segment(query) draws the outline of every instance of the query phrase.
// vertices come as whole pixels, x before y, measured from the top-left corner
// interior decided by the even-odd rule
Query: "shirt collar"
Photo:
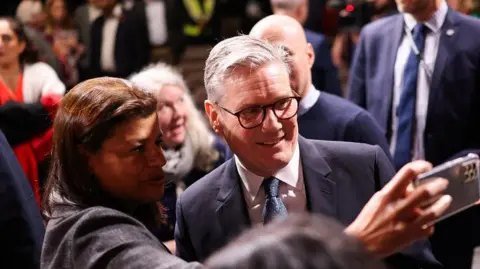
[[[428,28],[430,30],[435,33],[436,32],[440,30],[446,18],[446,17],[448,10],[448,6],[444,0],[438,9],[429,20],[426,21],[425,24]],[[415,18],[410,14],[406,13],[404,13],[404,20],[408,30],[412,31],[415,26],[416,26],[417,22]]]
[[[298,115],[301,116],[307,113],[315,104],[320,96],[320,91],[315,88],[313,84],[311,84],[306,96],[302,98],[299,104],[299,106]]]
[[[297,189],[302,189],[302,185],[300,179],[299,181],[300,163],[299,146],[297,142],[292,158],[287,165],[275,173],[273,176],[277,178],[281,181]],[[251,202],[256,198],[262,185],[264,178],[253,173],[245,168],[245,167],[241,162],[239,158],[235,155],[234,157],[238,173],[244,186],[246,190],[249,194]]]

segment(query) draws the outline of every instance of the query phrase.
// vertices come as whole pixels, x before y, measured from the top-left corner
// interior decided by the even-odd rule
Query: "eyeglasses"
[[[233,112],[217,104],[221,108],[232,115],[236,116],[241,126],[246,129],[252,129],[262,124],[266,117],[266,109],[271,107],[274,114],[278,119],[285,120],[289,119],[293,117],[297,114],[299,108],[298,104],[301,98],[299,97],[288,97],[279,100],[272,104],[266,105],[262,105],[252,106],[241,110],[237,112]]]

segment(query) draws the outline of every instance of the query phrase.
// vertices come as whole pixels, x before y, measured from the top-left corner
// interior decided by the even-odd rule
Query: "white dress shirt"
[[[302,98],[299,104],[299,106],[298,115],[301,116],[307,113],[316,103],[320,96],[321,92],[315,88],[313,84],[312,83],[305,97]]]
[[[288,164],[273,175],[280,180],[279,191],[279,197],[285,205],[289,213],[306,211],[306,195],[301,160],[300,162],[299,147],[297,143],[292,158]],[[252,225],[263,223],[262,213],[263,211],[265,200],[265,192],[262,184],[264,178],[253,173],[247,170],[235,154],[235,161],[238,172],[242,182],[242,187],[250,220]]]
[[[115,57],[115,46],[117,31],[119,23],[120,18],[122,14],[122,8],[120,4],[117,4],[114,9],[111,16],[105,18],[102,35],[101,54],[101,60],[100,62],[102,71],[111,72],[115,72],[116,68]]]
[[[164,1],[159,1],[151,0],[146,2],[146,13],[149,35],[150,41],[152,45],[162,45],[166,43],[168,37],[167,28],[166,7]]]
[[[424,159],[424,142],[423,138],[425,129],[429,94],[432,76],[437,55],[441,34],[441,28],[445,20],[448,9],[446,2],[443,2],[439,8],[429,20],[425,22],[428,30],[425,40],[423,54],[423,59],[420,63],[418,71],[417,83],[416,110],[416,119],[415,134],[413,146],[413,160]],[[404,19],[406,28],[403,35],[397,54],[394,69],[394,82],[392,118],[392,134],[390,146],[391,155],[394,155],[395,151],[397,136],[397,130],[398,118],[395,112],[400,100],[403,75],[406,63],[409,55],[412,50],[412,42],[411,37],[405,33],[407,31],[411,32],[418,22],[409,14],[404,14]]]

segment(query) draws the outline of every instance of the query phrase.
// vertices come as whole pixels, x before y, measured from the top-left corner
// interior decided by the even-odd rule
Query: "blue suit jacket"
[[[380,146],[390,159],[390,155],[388,143],[381,129],[373,118],[368,112],[356,105],[343,98],[322,92],[314,106],[308,110],[305,114],[298,116],[299,133],[304,137],[310,139],[336,141],[354,142]]]
[[[342,91],[336,67],[332,63],[330,52],[330,45],[327,39],[324,35],[305,29],[305,33],[307,41],[311,44],[314,50],[315,54],[315,60],[313,65],[311,69],[312,77],[312,82],[315,87],[320,90],[326,92],[339,96],[342,96]]]
[[[40,257],[45,229],[40,215],[40,211],[28,181],[25,177],[21,168],[3,133],[0,130],[0,242],[2,242],[0,248],[0,268],[15,268],[36,269],[40,268]]]
[[[346,226],[354,220],[371,196],[394,176],[394,169],[380,147],[354,143],[308,140],[300,136],[299,141],[300,157],[302,162],[307,201],[308,211],[333,217]],[[233,158],[188,188],[180,197],[177,204],[177,223],[175,234],[177,253],[180,257],[188,261],[203,261],[212,253],[225,245],[235,237],[251,226],[242,191],[241,183],[236,166]],[[395,255],[387,260],[396,268],[438,268],[438,264],[428,248],[424,241],[415,244],[402,254]]]
[[[444,23],[431,83],[424,140],[425,144],[425,156],[427,160],[437,165],[455,156],[463,155],[467,152],[480,151],[480,92],[480,20],[449,10]],[[349,84],[349,99],[369,111],[377,121],[386,135],[390,134],[391,124],[391,113],[394,76],[394,66],[397,52],[403,32],[404,18],[399,14],[382,19],[368,25],[363,29],[352,66]],[[447,35],[448,29],[454,30],[454,35]]]
[[[436,165],[455,157],[471,152],[479,152],[480,146],[480,20],[459,13],[449,9],[443,26],[430,89],[425,132],[424,137],[426,159]],[[397,51],[402,37],[404,24],[403,16],[399,14],[379,20],[368,25],[363,29],[356,52],[350,76],[349,89],[349,99],[368,110],[378,122],[386,136],[390,135],[392,100],[394,77],[394,67]],[[472,248],[480,242],[480,211],[478,207],[469,209],[454,217],[436,225],[436,231],[432,239],[432,248],[437,258],[448,268],[471,268]]]

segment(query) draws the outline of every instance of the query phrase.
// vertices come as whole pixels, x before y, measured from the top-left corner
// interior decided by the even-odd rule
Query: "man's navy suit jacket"
[[[343,96],[337,70],[333,63],[331,59],[330,50],[330,45],[327,39],[324,35],[305,29],[305,33],[307,41],[311,44],[315,53],[315,60],[311,69],[312,78],[312,82],[315,87],[320,90],[326,92],[339,96]]]
[[[45,230],[41,216],[39,207],[34,197],[33,192],[14,154],[1,130],[0,132],[0,242],[2,242],[0,249],[0,268],[15,268],[36,269],[40,268],[40,258]]]
[[[317,101],[305,114],[298,116],[299,133],[304,137],[309,139],[335,141],[341,141],[361,143],[380,146],[390,159],[390,155],[388,143],[381,129],[378,125],[373,117],[365,110],[345,99],[322,91]]]
[[[392,178],[394,174],[394,169],[381,147],[355,143],[308,140],[299,136],[299,146],[305,185],[308,211],[313,213],[326,215],[334,218],[345,225],[352,223],[371,196]],[[215,251],[229,243],[232,239],[251,226],[235,161],[231,159],[188,188],[180,197],[177,203],[177,222],[175,234],[177,253],[180,257],[188,261],[202,261]],[[395,268],[438,268],[439,264],[428,249],[426,240],[415,244],[402,253],[389,257],[388,262]]]
[[[480,20],[449,9],[442,27],[438,51],[430,85],[424,140],[426,160],[436,165],[471,152],[480,153]],[[394,80],[394,67],[397,53],[404,30],[403,14],[399,14],[384,18],[367,25],[362,31],[355,55],[349,81],[349,99],[371,113],[381,127],[386,137],[390,140],[391,132],[392,99]],[[471,268],[472,251],[475,246],[480,244],[480,207],[474,207],[436,225],[436,231],[431,239],[434,255],[448,268],[460,269]]]

